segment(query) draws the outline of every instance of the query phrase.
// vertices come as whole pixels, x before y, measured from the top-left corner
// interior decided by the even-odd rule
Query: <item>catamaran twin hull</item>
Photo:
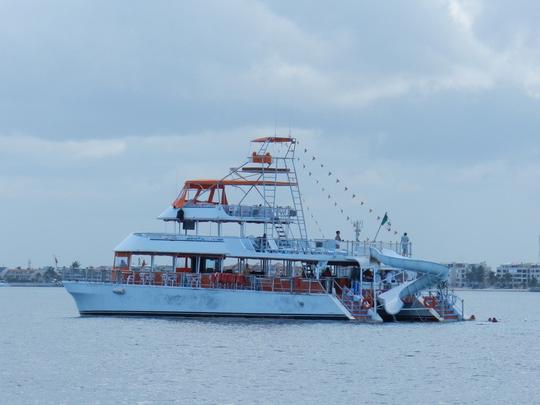
[[[445,286],[449,268],[440,264],[411,258],[410,242],[363,242],[308,238],[303,202],[295,165],[297,140],[290,137],[264,137],[253,140],[248,160],[232,168],[223,178],[186,180],[179,194],[157,219],[174,224],[174,233],[133,233],[116,247],[113,267],[96,279],[85,274],[64,275],[64,286],[73,297],[82,315],[142,315],[267,317],[382,321],[381,315],[388,315],[391,319],[452,320],[461,318]],[[239,234],[223,234],[236,226]]]

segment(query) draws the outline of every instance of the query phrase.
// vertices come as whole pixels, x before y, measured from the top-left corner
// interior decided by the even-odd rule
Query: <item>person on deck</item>
[[[351,280],[351,284],[352,290],[354,295],[359,295],[360,293],[360,285],[361,269],[357,267],[355,267],[351,270],[351,274],[350,276]]]
[[[408,256],[409,254],[409,250],[410,240],[406,232],[405,232],[401,238],[400,244],[401,244],[402,255],[404,256]]]
[[[268,244],[267,237],[266,233],[264,233],[261,239],[261,249],[263,252],[267,250]]]
[[[339,249],[340,247],[340,243],[338,243],[342,241],[339,229],[337,232],[336,230],[336,237],[335,235],[336,245],[336,249]]]

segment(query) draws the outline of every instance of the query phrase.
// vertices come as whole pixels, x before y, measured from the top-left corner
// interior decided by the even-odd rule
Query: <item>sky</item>
[[[441,261],[487,261],[492,267],[504,262],[537,261],[540,229],[540,2],[533,0],[390,0],[383,2],[351,0],[330,1],[164,0],[0,0],[0,266],[51,265],[55,254],[65,266],[78,259],[83,265],[111,264],[113,248],[130,232],[172,230],[155,218],[172,202],[185,179],[219,177],[249,154],[249,140],[260,136],[290,133],[299,140],[302,160],[313,154],[366,203],[362,206],[332,184],[334,198],[351,216],[364,222],[363,237],[372,237],[377,227],[376,216],[388,212],[394,229],[409,233],[416,256]],[[330,238],[338,228],[346,239],[354,237],[351,227],[305,172],[300,176],[304,196],[320,225],[308,220],[310,235],[320,237],[319,225]],[[393,233],[383,231],[384,239],[395,239]]]

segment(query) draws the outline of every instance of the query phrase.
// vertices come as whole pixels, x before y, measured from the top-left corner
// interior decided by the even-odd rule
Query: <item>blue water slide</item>
[[[385,249],[379,250],[371,246],[370,251],[371,259],[389,266],[405,270],[416,272],[420,276],[414,280],[406,282],[379,295],[378,299],[383,303],[385,311],[390,315],[394,315],[400,312],[404,305],[403,298],[413,295],[423,290],[430,288],[447,279],[449,270],[447,266],[438,263],[406,257],[402,256],[391,250]]]

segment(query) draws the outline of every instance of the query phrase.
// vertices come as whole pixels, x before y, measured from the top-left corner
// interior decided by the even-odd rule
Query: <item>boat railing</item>
[[[455,294],[454,290],[448,290],[443,293],[438,289],[429,289],[421,292],[417,298],[422,299],[421,303],[425,298],[430,297],[435,298],[435,308],[444,315],[447,311],[452,312],[453,310],[459,319],[464,319],[464,299]]]
[[[113,278],[112,273],[110,269],[93,269],[89,268],[81,269],[77,269],[68,268],[66,269],[61,269],[62,281],[87,281],[97,283],[111,283],[115,281]]]
[[[403,255],[406,250],[406,256],[410,256],[412,251],[412,246],[409,242],[405,250],[399,242],[384,242],[380,241],[376,242],[364,241],[337,241],[334,239],[307,239],[280,238],[268,236],[248,236],[244,237],[234,236],[187,235],[167,233],[138,233],[137,235],[154,240],[179,241],[222,242],[227,239],[241,239],[246,249],[264,253],[311,254],[315,255],[319,254],[337,256],[369,256],[370,252],[370,247],[374,247],[378,249],[389,249]]]
[[[82,269],[66,269],[62,277],[64,281],[91,282],[101,283],[162,286],[175,287],[220,289],[237,290],[246,290],[270,292],[282,292],[316,294],[331,292],[326,281],[311,278],[270,276],[235,273],[186,273],[164,272],[145,272],[110,270]]]
[[[339,249],[346,251],[348,255],[353,256],[369,256],[370,252],[370,247],[373,247],[379,250],[388,249],[396,252],[405,256],[411,256],[412,252],[412,245],[409,241],[405,246],[399,242],[367,241],[336,241],[339,246]]]
[[[228,205],[223,207],[227,214],[233,217],[248,218],[257,218],[270,220],[275,219],[290,221],[290,219],[297,216],[297,211],[291,207],[271,207],[260,205],[253,206],[243,205]]]

